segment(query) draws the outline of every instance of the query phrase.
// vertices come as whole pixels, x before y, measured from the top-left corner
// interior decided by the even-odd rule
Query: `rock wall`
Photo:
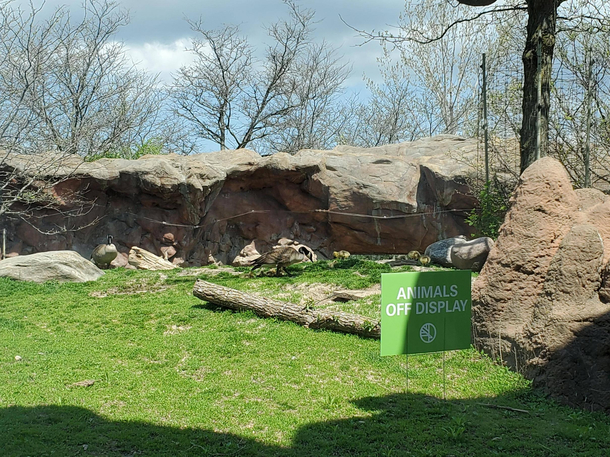
[[[9,228],[8,254],[15,255],[51,250],[72,249],[88,257],[93,247],[112,234],[120,253],[113,264],[126,266],[129,249],[134,245],[167,257],[176,264],[187,266],[215,262],[230,263],[243,247],[254,241],[259,252],[266,250],[281,238],[290,238],[313,248],[321,257],[330,257],[333,251],[344,249],[354,253],[403,253],[424,248],[437,240],[462,234],[469,235],[473,229],[464,222],[467,214],[477,203],[466,181],[477,154],[477,142],[454,136],[440,136],[413,142],[368,149],[339,147],[331,151],[304,150],[294,155],[280,153],[265,158],[250,150],[225,151],[188,156],[168,155],[143,157],[137,160],[105,159],[86,164],[74,156],[63,167],[55,167],[53,179],[62,179],[51,191],[64,213],[43,210],[27,221],[3,221]],[[3,166],[26,170],[24,156],[14,156]],[[67,218],[64,214],[78,208],[73,195],[84,200],[84,214]],[[42,232],[59,232],[46,236]]]
[[[522,373],[553,396],[570,404],[610,412],[610,308],[607,291],[610,251],[610,197],[592,189],[573,190],[569,177],[561,164],[552,158],[543,158],[531,165],[522,175],[498,238],[473,286],[473,333],[476,346]]]

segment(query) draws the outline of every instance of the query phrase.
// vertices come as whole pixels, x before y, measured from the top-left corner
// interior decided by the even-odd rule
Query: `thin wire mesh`
[[[610,43],[607,34],[592,34],[582,33],[575,36],[559,35],[554,58],[549,126],[549,155],[561,161],[566,168],[575,187],[585,187],[586,153],[588,148],[590,156],[591,187],[610,193],[610,124],[607,119],[610,108]],[[509,53],[502,54],[492,53],[487,55],[487,102],[491,169],[496,173],[505,173],[516,177],[520,174],[519,163],[519,135],[522,119],[523,69],[519,56]],[[483,130],[481,125],[478,131],[478,138],[483,142]],[[482,96],[478,96],[481,104]]]

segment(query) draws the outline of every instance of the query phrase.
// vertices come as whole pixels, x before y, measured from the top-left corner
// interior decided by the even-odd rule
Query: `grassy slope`
[[[81,455],[112,456],[137,455],[297,455],[403,455],[604,456],[610,446],[610,417],[578,411],[555,404],[530,389],[528,382],[472,350],[405,357],[379,357],[379,342],[354,336],[307,330],[290,323],[259,319],[251,313],[224,312],[191,296],[194,275],[113,270],[93,284],[26,284],[0,279],[0,454],[8,456]],[[289,284],[328,281],[352,288],[366,287],[377,281],[384,268],[364,262],[345,262],[330,270],[325,263],[302,270],[293,278],[243,278],[206,270],[199,276],[225,285],[272,295],[280,294]],[[483,405],[492,404],[528,410],[528,414]],[[362,314],[376,314],[370,305],[355,305]],[[95,380],[90,388],[74,385],[82,380]]]

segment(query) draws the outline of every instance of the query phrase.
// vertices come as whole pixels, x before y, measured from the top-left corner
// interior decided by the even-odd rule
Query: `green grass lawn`
[[[333,265],[327,262],[289,268],[294,277],[246,277],[245,268],[237,275],[208,268],[159,272],[110,271],[96,283],[39,285],[0,280],[0,456],[411,456],[607,456],[610,448],[610,417],[560,406],[531,389],[529,382],[471,349],[443,354],[379,357],[379,342],[350,335],[308,330],[293,324],[220,309],[191,296],[196,277],[243,290],[294,301],[303,300],[310,285],[326,283],[352,289],[371,287],[389,267],[360,260],[346,260]],[[379,298],[331,306],[379,318]]]

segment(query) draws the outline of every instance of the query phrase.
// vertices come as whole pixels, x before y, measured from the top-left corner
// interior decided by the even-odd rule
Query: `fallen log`
[[[247,310],[252,311],[260,317],[275,318],[293,322],[305,327],[315,329],[323,329],[346,333],[356,334],[360,336],[371,338],[380,338],[380,324],[377,320],[351,313],[320,310],[288,302],[271,299],[229,288],[198,279],[193,287],[193,295],[200,299],[222,307],[240,311]]]
[[[153,270],[166,270],[178,268],[178,267],[167,260],[152,253],[136,246],[133,246],[129,252],[128,263],[138,269],[155,271]]]

